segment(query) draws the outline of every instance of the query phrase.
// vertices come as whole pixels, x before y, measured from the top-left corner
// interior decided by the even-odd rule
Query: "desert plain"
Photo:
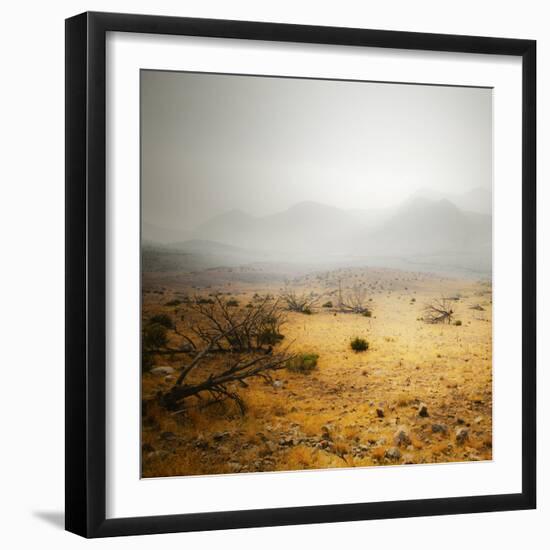
[[[271,373],[271,380],[253,377],[235,389],[247,409],[243,412],[231,399],[216,403],[189,398],[179,410],[168,410],[159,403],[159,397],[173,386],[184,368],[191,363],[198,352],[152,354],[149,365],[142,372],[142,477],[157,477],[382,466],[488,460],[492,459],[492,292],[490,278],[423,271],[370,267],[352,267],[272,273],[261,265],[254,268],[212,268],[191,272],[143,272],[142,277],[142,325],[155,316],[166,315],[173,319],[176,331],[192,339],[196,337],[188,331],[189,301],[205,300],[216,295],[231,300],[236,312],[266,294],[278,301],[287,288],[320,297],[308,314],[285,310],[281,334],[285,337],[272,348],[301,356],[315,356],[315,366],[306,372],[283,367]],[[339,311],[335,306],[339,288],[362,288],[369,308],[369,316]],[[426,305],[440,298],[452,303],[453,315],[451,322],[428,323],[424,317]],[[216,370],[225,359],[223,354],[207,353],[202,368]],[[369,349],[354,352],[350,342],[356,338],[365,339]],[[167,349],[180,345],[182,337],[170,332]]]

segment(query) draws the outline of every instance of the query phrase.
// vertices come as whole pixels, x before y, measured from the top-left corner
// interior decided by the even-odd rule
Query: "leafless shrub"
[[[205,345],[210,346],[211,350],[221,352],[225,351],[238,352],[267,350],[282,340],[281,327],[287,321],[279,301],[268,295],[260,297],[245,308],[237,308],[232,300],[216,294],[210,303],[205,303],[200,300],[196,300],[188,305],[188,310],[195,314],[187,320],[187,325],[190,331]]]
[[[451,323],[455,313],[451,302],[448,298],[433,299],[433,301],[425,306],[423,320],[428,323],[432,324],[443,323],[447,322],[449,324]]]
[[[228,399],[234,401],[240,409],[241,415],[246,412],[245,402],[238,392],[237,387],[248,387],[246,380],[255,377],[273,383],[271,375],[274,371],[284,368],[291,357],[285,352],[277,353],[233,354],[226,356],[226,360],[219,372],[200,375],[199,371],[209,350],[208,346],[197,355],[189,365],[183,368],[176,382],[169,391],[159,396],[160,402],[166,409],[177,412],[184,409],[186,400],[192,397],[198,398],[201,407],[222,402]],[[198,374],[193,382],[187,383],[187,375],[196,370]]]
[[[367,291],[363,286],[355,285],[346,291],[342,291],[341,284],[339,281],[338,298],[338,309],[344,313],[351,313],[362,314],[370,317],[371,311],[367,305],[368,300]]]
[[[199,408],[230,400],[237,404],[242,414],[246,411],[245,403],[237,390],[248,386],[246,379],[260,378],[272,384],[272,372],[285,368],[293,356],[285,350],[274,350],[283,337],[279,330],[284,322],[283,313],[278,303],[268,296],[256,301],[253,307],[238,311],[221,296],[214,296],[210,304],[198,299],[188,305],[190,311],[194,313],[193,320],[188,322],[188,327],[194,334],[196,342],[178,330],[175,322],[171,327],[163,326],[162,338],[148,338],[147,356],[155,354],[188,355],[188,360],[183,359],[179,376],[173,386],[166,392],[160,392],[157,396],[159,403],[168,410],[178,412],[185,410],[188,398],[197,398]],[[205,361],[209,356],[218,351],[226,351],[221,362]],[[179,346],[170,345],[171,336],[181,337],[184,343]]]
[[[313,293],[299,293],[292,289],[287,287],[281,295],[282,301],[286,304],[286,308],[290,311],[306,314],[311,314],[314,308],[323,296],[324,295],[317,295]]]

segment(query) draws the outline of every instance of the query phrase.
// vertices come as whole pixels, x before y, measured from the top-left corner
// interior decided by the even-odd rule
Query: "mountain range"
[[[381,210],[346,210],[310,201],[298,203],[282,212],[265,216],[253,216],[240,210],[232,210],[212,218],[178,239],[178,232],[167,232],[170,240],[157,239],[143,226],[144,239],[160,242],[168,249],[194,255],[206,255],[215,263],[219,258],[219,265],[236,265],[240,262],[282,260],[309,262],[323,258],[328,261],[363,258],[391,258],[422,259],[436,263],[455,266],[464,264],[465,268],[485,271],[491,269],[492,219],[490,215],[491,193],[482,189],[475,189],[465,194],[448,198],[427,190],[420,190],[396,208]]]

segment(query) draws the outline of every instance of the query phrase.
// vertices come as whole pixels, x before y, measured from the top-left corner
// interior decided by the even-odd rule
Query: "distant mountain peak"
[[[314,211],[322,211],[335,210],[338,208],[314,201],[301,201],[289,207],[286,211],[289,212]]]

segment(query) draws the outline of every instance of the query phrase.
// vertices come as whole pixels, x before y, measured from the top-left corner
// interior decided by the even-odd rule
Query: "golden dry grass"
[[[214,406],[200,410],[191,406],[183,414],[172,415],[155,405],[150,405],[143,419],[142,442],[142,467],[144,477],[380,465],[385,464],[446,462],[492,459],[492,313],[491,290],[487,283],[430,275],[378,269],[356,269],[344,273],[349,279],[366,285],[372,298],[373,315],[369,318],[318,307],[313,315],[290,313],[283,331],[294,352],[319,354],[318,366],[309,374],[278,371],[275,376],[282,383],[275,387],[259,380],[252,380],[248,388],[239,390],[249,409],[243,418],[233,405]],[[192,288],[187,279],[171,276],[144,274],[144,318],[163,310],[177,315],[184,311],[184,306],[168,307],[163,304],[183,294],[229,292],[244,306],[255,293],[279,293],[281,285],[276,282],[244,283],[233,280],[197,290]],[[463,325],[429,325],[420,320],[424,304],[435,297],[461,296],[456,303],[457,317]],[[148,401],[159,389],[167,390],[173,382],[152,374],[142,376],[142,397]],[[326,292],[326,283],[311,276],[297,281],[305,289]],[[369,351],[356,353],[350,349],[350,340],[357,336],[369,341]],[[394,436],[398,426],[407,429],[410,443],[396,447]],[[456,431],[461,428],[468,429],[467,441],[456,442]],[[157,365],[180,365],[165,358],[156,361]],[[420,404],[426,405],[429,416],[419,416]],[[479,304],[483,310],[469,308]],[[163,295],[154,291],[163,288]]]

